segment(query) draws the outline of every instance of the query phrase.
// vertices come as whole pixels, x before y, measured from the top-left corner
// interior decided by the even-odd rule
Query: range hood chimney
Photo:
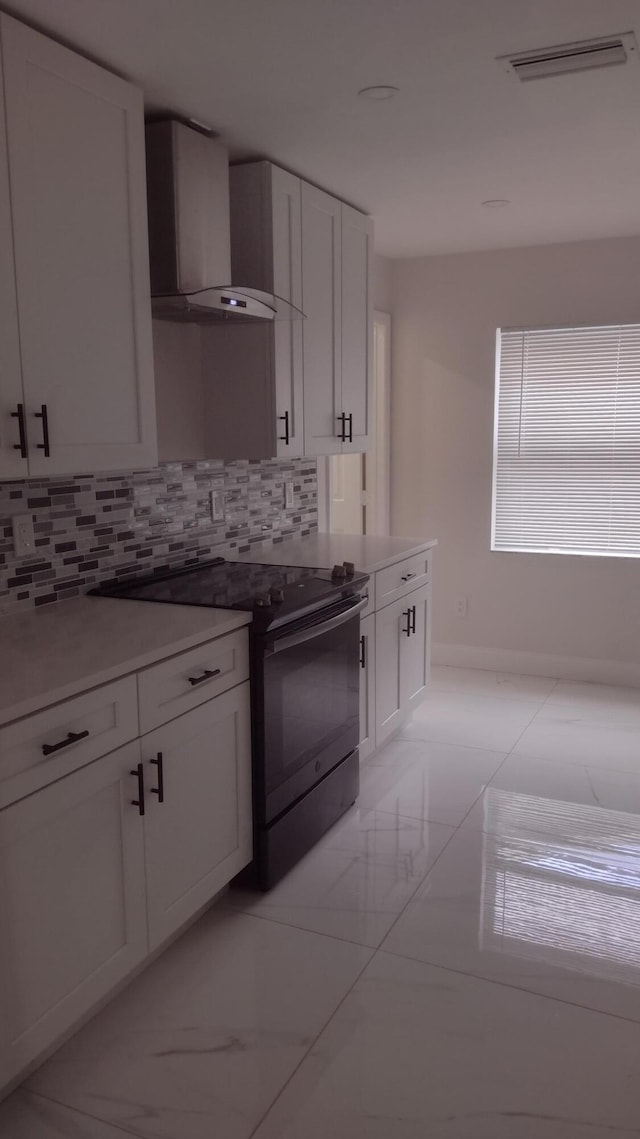
[[[154,317],[173,321],[205,323],[227,319],[266,320],[301,318],[303,313],[284,299],[250,287],[250,282],[231,285],[228,151],[219,141],[177,120],[168,119],[146,123],[147,180],[152,310]]]

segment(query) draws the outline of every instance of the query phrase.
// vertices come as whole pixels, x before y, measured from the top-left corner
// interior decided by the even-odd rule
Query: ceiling
[[[640,63],[520,85],[505,75],[494,58],[501,54],[634,30],[640,43],[640,0],[233,0],[8,0],[3,6],[137,81],[144,89],[148,107],[190,115],[214,126],[236,157],[266,156],[375,215],[377,251],[396,257],[640,234]],[[356,96],[359,89],[374,84],[398,85],[400,94],[388,102],[373,102]],[[480,206],[483,199],[508,198],[511,204],[499,210]]]

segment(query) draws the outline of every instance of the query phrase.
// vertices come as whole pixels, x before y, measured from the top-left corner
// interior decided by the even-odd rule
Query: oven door
[[[262,638],[258,650],[261,697],[254,726],[260,771],[258,811],[261,823],[268,824],[315,785],[359,745],[359,670],[360,614],[368,602],[357,597],[281,630]]]

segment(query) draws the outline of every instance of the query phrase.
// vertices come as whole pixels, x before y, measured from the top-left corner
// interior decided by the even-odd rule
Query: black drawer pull
[[[43,449],[45,457],[50,457],[50,444],[48,418],[47,406],[44,403],[41,407],[41,411],[34,413],[36,418],[42,418],[43,443],[37,445],[38,449]]]
[[[289,416],[289,413],[287,409],[283,415],[278,417],[278,419],[284,421],[285,426],[284,429],[285,434],[279,437],[279,440],[285,442],[286,445],[289,445],[290,441]]]
[[[19,443],[14,444],[14,448],[20,451],[22,458],[27,458],[28,452],[27,447],[25,423],[24,405],[18,402],[17,407],[17,411],[11,413],[11,418],[18,418],[19,436]]]
[[[366,636],[362,635],[360,638],[360,656],[359,661],[361,669],[366,669]]]
[[[138,798],[135,800],[130,800],[131,804],[138,807],[140,816],[144,816],[145,812],[145,799],[144,776],[144,767],[141,761],[136,767],[130,771],[130,774],[137,777],[138,791]]]
[[[411,630],[412,634],[416,634],[416,607],[414,604],[411,608],[412,617],[411,618]]]
[[[341,432],[338,437],[341,442],[346,442],[346,421],[347,417],[345,413],[342,413],[335,418],[341,421]]]
[[[349,431],[348,442],[353,442],[353,414],[349,413],[347,417],[349,424]]]
[[[220,668],[215,670],[205,670],[202,675],[195,677],[188,677],[188,682],[193,686],[197,685],[218,675],[222,672]]]
[[[158,786],[150,788],[151,793],[158,795],[158,803],[164,803],[164,789],[163,766],[163,752],[158,752],[156,758],[150,760],[149,762],[157,767],[158,775]]]
[[[401,581],[406,582],[417,576],[417,574],[413,572],[403,575],[402,574]]]
[[[402,632],[409,637],[412,632],[411,609],[411,607],[402,612],[402,616],[407,618],[407,626],[403,627]]]
[[[77,733],[69,732],[66,738],[53,745],[45,744],[42,745],[42,752],[44,756],[48,756],[89,736],[89,730],[85,730]]]

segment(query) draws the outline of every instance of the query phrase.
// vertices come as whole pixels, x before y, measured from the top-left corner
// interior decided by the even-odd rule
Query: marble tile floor
[[[0,1139],[338,1139],[624,1139],[640,1135],[640,690],[436,667],[429,699],[399,736],[363,765],[360,801],[283,882],[265,896],[233,891],[0,1106]]]

